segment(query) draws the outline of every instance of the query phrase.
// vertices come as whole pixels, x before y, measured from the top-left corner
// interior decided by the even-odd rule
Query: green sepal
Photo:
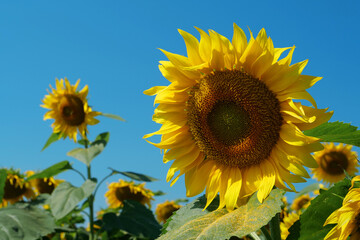
[[[305,135],[320,138],[322,142],[333,142],[349,144],[360,147],[360,132],[356,127],[349,124],[337,121],[338,122],[327,122],[321,125],[310,130],[303,131]]]
[[[61,132],[57,132],[59,133],[52,133],[46,142],[44,146],[41,151],[45,150],[48,147],[53,143],[57,141],[61,138]]]
[[[321,191],[321,194],[312,200],[310,205],[303,214],[301,214],[300,218],[289,230],[290,233],[286,240],[300,240],[319,239],[323,239],[326,235],[334,226],[334,224],[323,226],[326,220],[334,211],[342,206],[343,197],[347,194],[349,187],[350,189],[351,184],[350,180],[345,179],[336,184],[328,190],[324,191]]]
[[[230,212],[224,208],[222,209],[217,209],[219,205],[219,197],[215,198],[213,202],[205,209],[204,208],[206,204],[206,198],[203,196],[188,204],[180,208],[170,219],[165,225],[166,228],[159,240],[176,240],[199,239],[228,239],[233,236],[242,237],[256,231],[269,222],[275,215],[275,214],[280,212],[282,203],[281,199],[284,194],[284,190],[274,189],[262,204],[257,199],[256,193],[253,195],[246,204]]]
[[[5,185],[7,177],[7,170],[5,169],[0,169],[0,202],[1,204],[4,194]]]
[[[130,178],[137,181],[143,181],[147,182],[158,181],[158,179],[148,176],[144,174],[137,173],[128,171],[124,172],[115,170],[116,169],[108,168],[113,171],[112,172],[113,176],[115,174],[120,174]]]
[[[121,121],[126,122],[126,120],[119,116],[114,114],[102,113],[101,114],[102,116],[117,120]]]
[[[84,183],[81,187],[76,187],[72,185],[68,182],[64,182],[58,185],[55,189],[51,195],[50,202],[50,207],[52,213],[56,219],[61,219],[73,210],[77,205],[81,201],[86,198],[90,196],[94,190],[96,186],[96,182],[92,180],[88,179]]]
[[[72,169],[72,167],[71,165],[67,160],[60,162],[53,165],[47,168],[40,172],[33,175],[26,179],[28,181],[33,179],[42,178],[49,178],[54,176],[62,172],[67,170]]]

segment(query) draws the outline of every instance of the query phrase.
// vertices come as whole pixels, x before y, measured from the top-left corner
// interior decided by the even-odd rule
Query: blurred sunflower
[[[7,172],[7,177],[5,183],[3,199],[2,205],[5,206],[9,203],[13,204],[21,200],[25,197],[29,199],[33,197],[34,197],[34,193],[29,182],[26,182],[23,175],[18,171],[10,169]]]
[[[357,168],[359,165],[357,159],[357,152],[351,151],[352,147],[351,145],[341,144],[335,146],[333,142],[329,144],[324,144],[324,150],[315,153],[314,157],[318,164],[317,168],[312,169],[312,172],[317,180],[326,182],[331,183],[335,183],[345,178],[344,169],[349,175],[353,176],[357,172],[358,172]]]
[[[289,231],[288,231],[293,224],[298,220],[300,216],[296,213],[293,212],[285,215],[283,220],[280,223],[281,239],[285,240],[289,234]]]
[[[177,211],[181,206],[177,204],[173,201],[169,201],[167,200],[163,203],[161,203],[157,205],[155,212],[157,218],[159,222],[161,222],[165,223],[168,218],[173,214],[173,212]]]
[[[115,208],[122,207],[125,200],[132,200],[137,201],[144,205],[147,204],[150,209],[151,206],[150,201],[153,200],[154,195],[151,190],[145,188],[145,183],[139,184],[134,184],[134,182],[127,182],[123,180],[119,180],[119,182],[113,182],[108,185],[109,190],[104,194],[107,199],[108,203],[111,208]]]
[[[193,36],[185,31],[179,30],[185,41],[188,57],[175,54],[162,50],[170,61],[161,61],[159,67],[164,77],[171,82],[169,86],[157,86],[145,91],[146,95],[156,95],[154,104],[158,104],[152,119],[163,126],[158,131],[144,136],[148,138],[156,134],[162,135],[160,143],[151,143],[164,151],[164,163],[174,160],[167,174],[167,181],[173,179],[172,184],[176,182],[179,177],[184,174],[187,193],[189,197],[199,194],[206,188],[207,207],[219,192],[220,194],[219,208],[226,206],[230,210],[238,206],[245,198],[256,192],[258,200],[262,202],[268,196],[274,185],[282,189],[295,190],[293,183],[306,181],[301,177],[310,177],[303,166],[312,167],[317,166],[311,153],[322,149],[319,139],[303,135],[302,131],[315,127],[329,120],[332,114],[325,109],[317,109],[315,101],[306,90],[322,78],[301,74],[308,60],[290,65],[295,47],[289,48],[274,48],[272,40],[268,38],[263,28],[255,39],[251,33],[249,43],[242,29],[235,24],[232,42],[211,29],[208,34],[197,28],[201,36],[200,42]],[[293,99],[307,99],[314,107],[303,106],[300,102],[294,102]],[[279,60],[281,54],[290,48],[286,57]],[[175,175],[179,170],[179,176]]]
[[[35,190],[35,192],[37,195],[45,193],[51,194],[54,190],[60,183],[64,182],[64,180],[59,180],[55,179],[52,177],[48,178],[43,178],[33,179],[29,181],[31,185]],[[35,174],[35,172],[30,170],[25,173],[26,174],[28,178],[29,177]]]
[[[54,133],[60,133],[59,139],[63,136],[64,140],[67,136],[77,142],[77,134],[78,130],[82,138],[86,138],[87,129],[87,125],[95,125],[100,121],[94,118],[102,113],[93,111],[88,105],[87,99],[88,89],[87,84],[82,90],[78,91],[77,90],[80,80],[77,81],[75,85],[70,85],[69,81],[65,77],[65,81],[62,79],[56,79],[56,86],[55,90],[50,84],[51,92],[42,100],[43,104],[42,107],[45,108],[50,109],[44,116],[44,120],[49,119],[54,119],[55,121],[52,125]]]
[[[302,209],[306,209],[310,204],[310,202],[312,199],[309,194],[304,194],[295,199],[294,200],[291,206],[292,209],[296,211],[298,211]]]
[[[336,224],[329,232],[325,237],[324,240],[347,240],[349,235],[351,240],[356,240],[360,239],[360,188],[355,188],[350,188],[350,190],[345,197],[343,201],[342,206],[331,214],[327,219],[324,224],[324,226],[328,224]],[[353,187],[355,181],[360,181],[360,176],[358,176],[353,178],[352,183],[352,187]]]

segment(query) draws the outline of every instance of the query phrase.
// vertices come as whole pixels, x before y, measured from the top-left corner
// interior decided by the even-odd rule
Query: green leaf
[[[116,169],[108,168],[111,169],[113,172],[113,174],[121,174],[134,180],[141,181],[150,182],[154,181],[158,181],[158,179],[142,174],[128,171],[124,172],[115,170]]]
[[[35,207],[17,208],[15,206],[11,206],[0,209],[0,240],[26,240],[41,239],[42,236],[49,234],[55,231],[56,226],[53,218],[44,210]]]
[[[313,200],[312,199],[310,206],[306,210],[300,217],[300,218],[289,230],[290,233],[287,240],[300,240],[319,239],[323,239],[326,235],[334,226],[333,224],[324,226],[323,225],[326,220],[331,213],[337,209],[342,206],[343,197],[346,195],[351,184],[350,180],[346,179],[338,183],[327,191],[322,191],[320,195]]]
[[[81,201],[86,198],[90,196],[94,190],[96,186],[96,182],[88,179],[84,183],[81,187],[75,187],[68,182],[64,182],[59,185],[58,186],[51,195],[50,202],[50,206],[52,213],[56,219],[60,219],[65,216],[73,210],[77,205]]]
[[[61,138],[61,132],[57,132],[59,133],[52,133],[45,144],[41,151],[45,150],[45,149],[53,143],[57,141]]]
[[[27,177],[27,181],[34,179],[41,178],[49,178],[54,176],[62,172],[67,170],[72,169],[72,167],[68,161],[64,161],[57,163],[36,174],[33,175],[28,178]]]
[[[204,207],[206,203],[206,198],[203,196],[188,204],[180,208],[171,218],[166,227],[166,233],[159,238],[159,240],[179,240],[202,239],[230,239],[232,236],[241,237],[245,236],[259,229],[270,221],[275,214],[281,211],[281,199],[284,194],[284,190],[274,189],[262,204],[257,200],[256,193],[249,199],[248,203],[229,213],[225,208],[217,210],[219,199],[217,198],[210,204],[208,208],[204,210]]]
[[[7,177],[7,173],[6,169],[0,169],[0,202],[2,202],[2,197],[3,199],[5,185]]]
[[[109,140],[110,134],[109,132],[105,132],[100,134],[99,134],[96,138],[94,142],[91,143],[91,145],[95,145],[100,144],[100,143],[104,145],[104,147],[106,146]]]
[[[81,145],[86,146],[90,145],[90,141],[86,139],[81,139],[76,142]]]
[[[78,148],[74,149],[67,153],[67,155],[72,157],[84,163],[88,166],[89,166],[92,160],[99,154],[103,151],[105,146],[104,145],[103,143],[98,143],[100,144],[95,144],[91,146],[88,148]]]
[[[313,129],[304,131],[304,134],[310,136],[316,137],[321,139],[322,142],[333,142],[349,144],[360,147],[360,131],[356,129],[358,128],[347,123],[340,122],[336,121],[338,122],[328,122],[321,125]]]
[[[139,237],[153,239],[157,238],[159,236],[161,227],[159,223],[156,220],[151,210],[150,210],[140,203],[136,201],[126,200],[119,216],[114,213],[107,213],[103,215],[103,229],[108,231],[119,230],[124,230],[134,236]]]
[[[126,122],[126,120],[119,116],[114,114],[102,113],[101,115],[109,118],[121,121]]]
[[[304,188],[299,192],[295,195],[294,199],[295,199],[301,196],[320,189],[320,184],[318,183],[314,183],[310,185],[309,185]]]

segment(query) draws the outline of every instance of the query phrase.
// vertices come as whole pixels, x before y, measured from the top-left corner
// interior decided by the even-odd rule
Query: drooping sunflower
[[[232,42],[211,29],[208,34],[197,28],[201,36],[200,42],[193,36],[185,31],[179,30],[185,41],[187,49],[187,57],[161,50],[170,61],[161,61],[159,67],[164,77],[171,82],[169,86],[157,86],[145,91],[146,95],[156,95],[154,103],[158,105],[153,116],[155,122],[163,124],[159,131],[143,136],[147,138],[157,134],[162,135],[160,143],[151,143],[164,151],[164,163],[174,160],[167,174],[167,181],[173,179],[172,184],[177,181],[178,177],[185,174],[187,196],[194,196],[206,189],[207,204],[210,204],[217,194],[221,194],[219,208],[226,206],[230,210],[239,205],[245,198],[256,192],[260,203],[267,197],[274,185],[282,189],[294,190],[293,183],[306,181],[301,177],[310,177],[303,166],[312,167],[317,165],[310,153],[323,149],[317,138],[306,136],[301,131],[315,127],[329,120],[332,114],[325,109],[318,109],[315,101],[306,90],[322,78],[301,74],[308,61],[290,65],[294,48],[274,48],[272,40],[268,38],[263,28],[255,39],[251,33],[249,43],[242,29],[235,24]],[[295,99],[307,99],[313,106],[309,107],[293,101]],[[280,57],[287,49],[291,49],[286,56],[279,61]],[[180,173],[175,177],[176,172]]]
[[[159,222],[165,223],[168,218],[171,217],[172,214],[179,209],[180,209],[181,206],[177,204],[173,201],[169,201],[167,200],[163,203],[161,203],[157,205],[155,212],[157,218]]]
[[[354,182],[356,181],[360,181],[360,176],[355,176],[352,181],[352,186],[347,194],[344,199],[341,207],[333,212],[327,219],[324,224],[324,226],[328,224],[336,224],[325,237],[324,240],[345,240],[350,236],[350,240],[356,240],[360,239],[360,188],[353,188]]]
[[[295,198],[291,206],[292,209],[296,211],[301,211],[299,210],[306,209],[310,204],[310,202],[312,199],[309,194],[306,194],[302,195],[297,198]]]
[[[45,193],[51,194],[54,190],[60,183],[64,182],[64,180],[55,179],[54,177],[49,177],[51,178],[43,178],[33,179],[29,181],[31,185],[34,189],[35,190],[35,194],[37,195]],[[26,172],[27,177],[29,177],[35,174],[35,172],[30,170]]]
[[[315,153],[314,157],[318,164],[318,167],[312,169],[313,177],[320,181],[323,181],[329,183],[335,183],[345,178],[344,169],[349,175],[353,176],[357,172],[358,172],[357,168],[359,165],[357,159],[357,153],[351,150],[352,146],[351,145],[343,144],[342,143],[336,146],[333,142],[328,144],[324,144],[324,149]]]
[[[105,194],[108,203],[111,208],[115,208],[122,207],[125,200],[132,200],[137,201],[144,205],[147,204],[150,209],[151,204],[150,201],[153,200],[154,193],[150,190],[145,188],[145,183],[140,184],[136,184],[133,182],[128,182],[120,179],[119,182],[113,182],[108,185],[109,190]]]
[[[31,186],[29,182],[26,182],[23,175],[19,172],[15,170],[8,170],[7,173],[7,177],[5,183],[3,199],[3,201],[2,205],[5,206],[9,203],[13,204],[19,201],[24,199],[25,196],[28,200],[29,199],[35,196]]]
[[[281,239],[285,240],[289,234],[289,231],[288,231],[293,224],[298,220],[300,216],[296,213],[292,212],[293,213],[287,213],[280,224],[281,235]]]
[[[60,133],[60,137],[74,139],[72,140],[77,141],[77,133],[78,131],[83,138],[86,138],[87,129],[87,125],[95,125],[100,121],[94,118],[102,113],[93,111],[92,110],[87,101],[88,87],[87,84],[81,91],[76,91],[80,81],[79,79],[74,85],[71,85],[65,77],[65,81],[62,79],[56,79],[56,88],[54,88],[50,85],[52,92],[48,91],[50,93],[42,100],[43,104],[42,107],[45,108],[50,109],[44,116],[44,120],[51,119],[55,120],[52,125],[54,133]]]

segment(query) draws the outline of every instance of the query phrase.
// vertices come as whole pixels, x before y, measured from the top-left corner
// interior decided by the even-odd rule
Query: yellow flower
[[[318,164],[317,168],[312,169],[313,177],[320,181],[331,183],[335,183],[345,178],[344,170],[350,175],[352,176],[358,171],[357,168],[359,165],[357,161],[357,152],[351,151],[352,147],[351,145],[341,144],[335,146],[333,142],[329,144],[324,144],[324,150],[315,153],[314,157]]]
[[[153,198],[154,194],[150,190],[145,188],[145,183],[139,184],[137,185],[132,182],[128,182],[121,180],[118,182],[114,182],[108,185],[109,190],[104,194],[107,199],[108,203],[111,208],[115,208],[122,207],[125,200],[134,200],[139,202],[144,205],[146,204],[151,207],[150,201],[154,199]]]
[[[289,228],[299,219],[299,215],[296,213],[289,213],[291,214],[286,214],[282,222],[280,222],[281,238],[285,240],[289,234]]]
[[[7,174],[7,178],[5,183],[3,199],[2,205],[5,206],[9,203],[13,204],[21,200],[25,197],[29,199],[33,197],[34,193],[29,182],[26,182],[23,177],[19,172],[11,170],[8,170]]]
[[[360,188],[353,188],[348,192],[343,201],[342,206],[331,214],[327,219],[324,224],[324,226],[328,224],[336,224],[325,237],[324,240],[346,240],[351,234],[350,240],[356,240],[360,239]],[[359,181],[360,176],[356,176],[358,177],[353,178],[352,182],[354,185],[354,181]]]
[[[173,212],[177,211],[181,206],[177,204],[173,201],[170,201],[166,200],[165,202],[157,205],[155,213],[157,218],[159,222],[161,222],[165,223],[168,218],[173,214]]]
[[[322,78],[300,74],[307,63],[306,61],[290,65],[294,48],[275,48],[263,28],[255,39],[251,36],[248,43],[244,33],[235,23],[232,42],[211,29],[208,34],[198,28],[201,36],[200,42],[193,36],[185,31],[179,30],[185,41],[188,57],[175,54],[162,50],[170,61],[161,61],[159,67],[164,77],[171,82],[169,86],[157,86],[145,91],[146,95],[156,95],[154,104],[158,104],[152,119],[163,126],[158,131],[143,137],[147,138],[157,134],[162,135],[160,143],[151,143],[164,151],[164,163],[174,160],[167,174],[167,181],[173,179],[172,184],[177,181],[178,177],[184,174],[187,193],[189,197],[200,194],[206,188],[207,206],[220,193],[220,208],[226,206],[230,210],[234,209],[247,197],[256,192],[258,200],[262,202],[268,196],[274,185],[282,189],[295,190],[293,183],[306,181],[301,177],[310,177],[303,166],[312,167],[317,165],[310,153],[323,149],[317,138],[305,136],[302,131],[315,127],[329,120],[333,112],[326,113],[326,109],[318,109],[314,100],[306,90]],[[294,102],[293,99],[307,99],[314,107],[303,106],[300,102]],[[286,57],[279,60],[281,53],[290,49]]]
[[[294,200],[291,206],[292,209],[296,211],[298,211],[302,209],[306,209],[310,204],[310,202],[312,199],[309,194],[305,194],[307,195],[302,195],[295,199]]]
[[[82,138],[86,138],[87,129],[87,125],[95,125],[100,121],[94,118],[102,113],[94,111],[89,106],[86,98],[88,93],[88,86],[86,85],[82,90],[78,91],[77,90],[80,80],[77,81],[75,85],[70,85],[69,81],[65,77],[65,81],[62,79],[56,79],[56,86],[55,90],[50,84],[51,92],[42,100],[43,104],[42,107],[50,109],[44,116],[44,120],[49,119],[54,119],[55,121],[52,125],[54,133],[60,133],[60,137],[74,139],[72,140],[77,141],[77,134],[78,130]]]
[[[43,178],[33,179],[29,181],[32,186],[35,190],[36,195],[42,194],[45,193],[51,194],[56,187],[61,183],[65,181],[63,180],[59,180],[55,179],[52,177],[48,178]],[[27,171],[26,174],[28,178],[36,173],[33,171]]]

